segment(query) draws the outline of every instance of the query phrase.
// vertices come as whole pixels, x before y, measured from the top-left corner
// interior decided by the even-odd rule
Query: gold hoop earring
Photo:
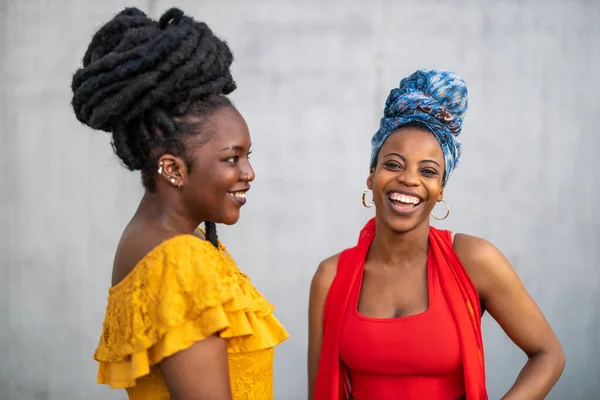
[[[372,189],[368,188],[363,191],[362,198],[361,198],[363,206],[366,208],[371,208],[374,204],[373,200],[370,201],[372,202],[368,205],[366,204],[366,200],[365,198],[368,191]]]
[[[441,199],[440,202],[443,202],[445,205],[447,209],[447,211],[444,217],[440,218],[436,217],[433,213],[433,211],[432,210],[431,215],[434,219],[439,220],[444,220],[449,216],[450,212],[450,208],[448,204],[445,200]]]

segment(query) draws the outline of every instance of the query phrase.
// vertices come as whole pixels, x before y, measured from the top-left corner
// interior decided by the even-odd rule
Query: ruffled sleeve
[[[167,240],[151,251],[121,282],[109,289],[108,304],[101,338],[94,357],[99,362],[98,383],[108,384],[114,388],[124,388],[134,386],[136,379],[148,374],[151,366],[159,363],[162,359],[187,348],[196,342],[214,334],[227,339],[228,353],[248,352],[273,347],[287,338],[288,334],[272,313],[274,309],[254,287],[246,275],[241,273],[224,247],[217,249],[209,243],[191,235],[183,235]]]

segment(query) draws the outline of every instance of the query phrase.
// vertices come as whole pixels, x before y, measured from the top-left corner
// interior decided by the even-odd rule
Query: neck
[[[410,231],[400,233],[392,231],[389,226],[378,220],[376,226],[376,234],[369,252],[369,258],[379,264],[385,266],[391,266],[409,269],[422,266],[422,261],[427,258],[429,226],[430,225],[426,222]]]
[[[138,219],[144,222],[158,226],[160,229],[178,234],[192,234],[202,221],[195,221],[183,213],[180,207],[174,206],[175,203],[157,193],[151,193],[146,191],[142,199],[134,216],[134,219]]]

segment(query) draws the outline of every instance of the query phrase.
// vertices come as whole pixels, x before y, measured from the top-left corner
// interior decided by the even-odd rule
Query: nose
[[[403,184],[406,186],[418,186],[419,184],[418,168],[408,167],[398,173],[398,179],[399,183]]]
[[[252,182],[255,178],[255,173],[249,161],[245,163],[245,167],[243,168],[241,176],[241,180],[245,182]]]

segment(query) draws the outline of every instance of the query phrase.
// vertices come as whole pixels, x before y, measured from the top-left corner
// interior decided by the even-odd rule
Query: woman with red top
[[[313,400],[397,400],[486,400],[484,357],[481,333],[481,315],[486,309],[509,336],[529,357],[515,383],[502,399],[543,399],[561,376],[565,361],[560,343],[540,310],[529,295],[506,258],[490,243],[480,238],[436,229],[429,224],[429,216],[437,202],[445,203],[447,211],[441,219],[447,217],[450,211],[443,198],[444,188],[460,156],[460,143],[457,139],[467,107],[467,90],[464,81],[451,71],[420,70],[401,81],[399,88],[393,89],[388,97],[380,127],[372,140],[371,168],[363,198],[363,206],[375,206],[376,215],[361,231],[357,245],[323,261],[314,276],[311,287],[309,314],[309,349],[308,353],[309,397]],[[372,202],[366,199],[369,189],[373,194]]]

